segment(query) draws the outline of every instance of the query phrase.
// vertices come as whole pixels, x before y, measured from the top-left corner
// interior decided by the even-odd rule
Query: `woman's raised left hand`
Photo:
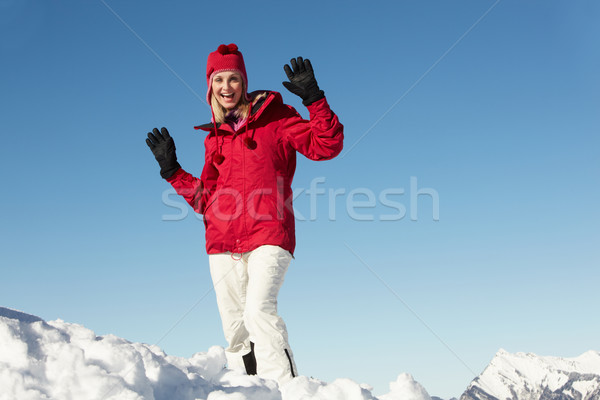
[[[283,85],[291,92],[302,98],[304,106],[307,106],[324,97],[324,92],[319,89],[310,60],[297,57],[297,59],[291,59],[291,67],[286,64],[283,68],[290,82],[282,82]]]

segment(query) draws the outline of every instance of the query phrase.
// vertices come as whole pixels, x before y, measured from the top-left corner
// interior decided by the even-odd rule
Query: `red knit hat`
[[[207,94],[207,101],[210,106],[211,103],[212,79],[215,74],[225,71],[234,71],[239,73],[242,77],[244,84],[245,90],[244,94],[245,98],[249,100],[247,93],[248,81],[243,57],[236,44],[232,43],[228,45],[221,44],[216,51],[209,54],[207,62],[207,73],[206,73],[208,89]]]

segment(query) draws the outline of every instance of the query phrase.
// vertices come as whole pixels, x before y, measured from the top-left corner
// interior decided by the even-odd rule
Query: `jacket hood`
[[[271,104],[284,104],[280,92],[264,90],[250,92],[249,96],[252,100],[253,104],[251,109],[248,124],[259,118],[266,108]],[[214,124],[211,122],[205,124],[194,126],[194,129],[211,132],[214,128]],[[221,123],[217,123],[216,126],[218,129],[221,125]],[[260,96],[261,94],[265,94],[264,96]]]

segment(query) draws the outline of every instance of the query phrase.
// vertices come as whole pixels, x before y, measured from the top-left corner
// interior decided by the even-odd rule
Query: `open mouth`
[[[220,95],[224,98],[229,99],[233,99],[234,95],[233,93],[229,94],[223,94],[223,93]]]

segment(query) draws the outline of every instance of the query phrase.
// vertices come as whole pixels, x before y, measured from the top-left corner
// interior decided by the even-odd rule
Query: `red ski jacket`
[[[278,92],[267,92],[267,96],[254,104],[248,119],[237,131],[229,124],[208,124],[195,127],[209,132],[205,140],[205,164],[200,178],[196,178],[182,169],[178,170],[168,181],[203,218],[206,230],[206,249],[208,254],[227,252],[242,253],[250,251],[262,245],[277,245],[293,253],[295,248],[295,224],[292,201],[293,196],[291,186],[296,166],[296,151],[313,160],[326,160],[337,156],[343,148],[343,126],[330,108],[325,97],[307,106],[311,120],[304,120],[293,107],[284,104]],[[222,160],[215,161],[215,153],[223,155]]]

